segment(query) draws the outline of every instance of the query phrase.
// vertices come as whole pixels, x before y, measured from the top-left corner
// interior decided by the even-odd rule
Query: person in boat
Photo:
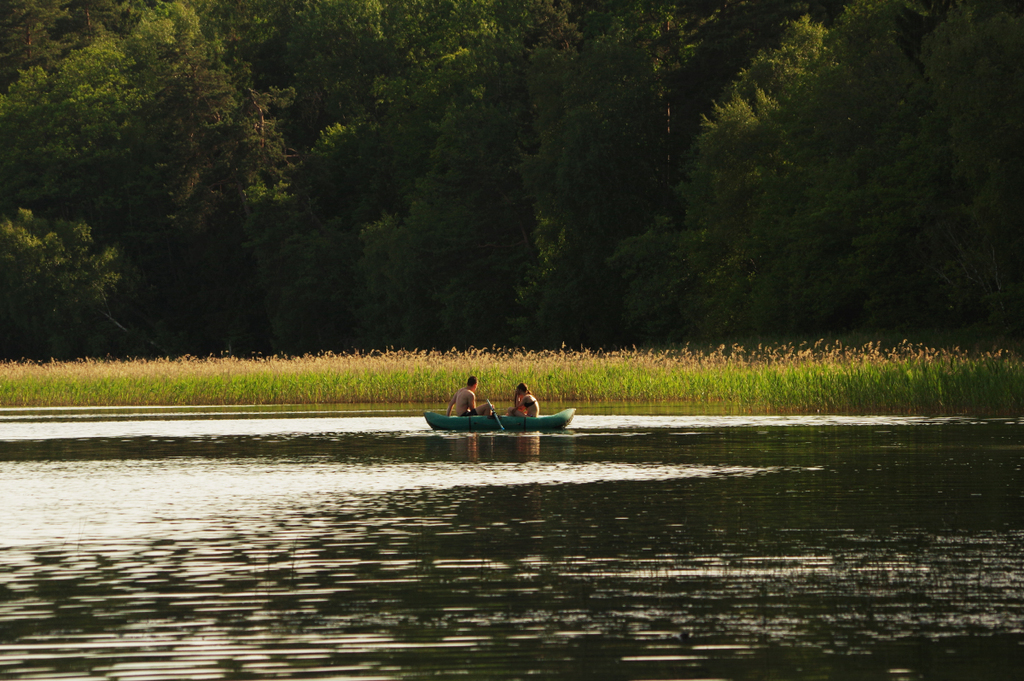
[[[508,409],[507,416],[518,416],[537,417],[540,415],[539,402],[532,393],[525,383],[520,383],[516,388],[514,406]]]
[[[489,406],[485,404],[477,406],[475,393],[478,386],[478,379],[474,376],[470,376],[465,387],[460,388],[448,402],[447,407],[446,415],[451,416],[453,412],[458,416],[472,416],[477,415],[486,416],[490,416],[492,412]]]

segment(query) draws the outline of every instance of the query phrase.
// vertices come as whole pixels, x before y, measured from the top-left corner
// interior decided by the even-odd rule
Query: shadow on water
[[[254,436],[226,423],[215,436],[125,435],[121,423],[115,437],[16,439],[0,442],[0,492],[5,516],[0,535],[0,678],[219,679],[294,678],[408,679],[434,676],[476,679],[566,678],[595,679],[1012,679],[1024,661],[1024,438],[1014,421],[829,421],[629,419],[596,415],[573,431],[537,434],[445,434],[415,426],[387,431],[341,427],[283,433],[273,424]]]

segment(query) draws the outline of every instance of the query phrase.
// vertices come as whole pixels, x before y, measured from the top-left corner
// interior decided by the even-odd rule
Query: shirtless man
[[[478,385],[478,382],[475,376],[470,376],[465,387],[458,390],[448,402],[446,415],[451,417],[454,406],[454,411],[457,416],[471,416],[475,415],[490,416],[492,411],[487,404],[477,406],[475,392]]]

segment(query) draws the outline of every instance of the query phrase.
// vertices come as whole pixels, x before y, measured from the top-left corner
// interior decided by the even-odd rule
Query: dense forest
[[[975,328],[1012,336],[1024,328],[1024,0],[183,0],[0,0],[0,358],[337,352],[357,348],[527,347],[657,345],[738,335]]]

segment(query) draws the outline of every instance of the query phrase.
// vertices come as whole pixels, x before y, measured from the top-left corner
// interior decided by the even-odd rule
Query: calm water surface
[[[0,409],[0,678],[155,680],[202,679],[800,679],[1017,679],[1024,668],[1024,425],[1019,419],[707,416],[660,408],[623,415],[612,408],[582,409],[569,430],[550,434],[446,434],[429,431],[418,410],[251,408],[32,410]]]

